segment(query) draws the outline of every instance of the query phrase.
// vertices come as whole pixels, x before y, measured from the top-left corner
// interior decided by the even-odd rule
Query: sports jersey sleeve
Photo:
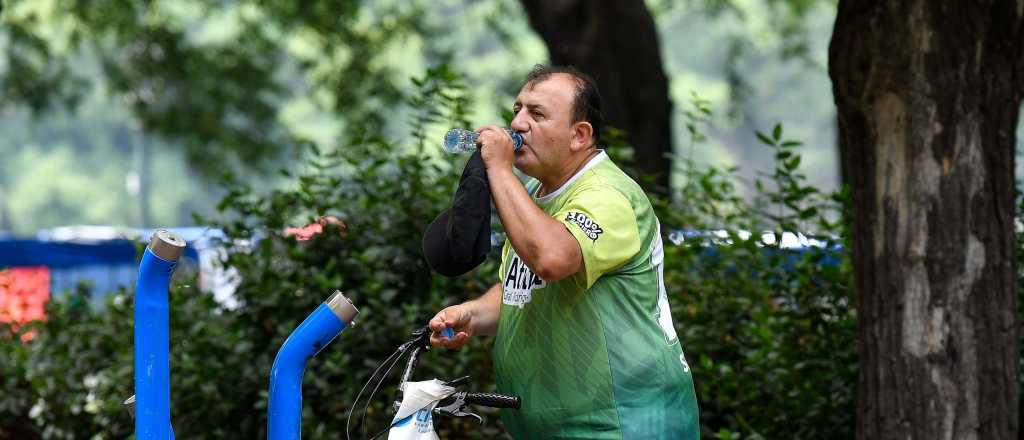
[[[581,190],[579,194],[574,195],[554,217],[566,227],[579,243],[583,256],[586,286],[588,290],[600,276],[619,267],[638,253],[641,245],[635,213],[627,199],[619,192],[610,188],[593,187]]]

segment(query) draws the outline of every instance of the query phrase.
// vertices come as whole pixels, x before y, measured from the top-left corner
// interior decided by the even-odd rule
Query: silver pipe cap
[[[168,230],[160,229],[154,233],[148,246],[149,250],[158,257],[166,261],[176,261],[181,255],[186,245],[185,240],[178,235]]]
[[[354,305],[340,290],[336,290],[325,302],[325,303],[337,317],[347,325],[351,323],[359,313],[358,309]]]

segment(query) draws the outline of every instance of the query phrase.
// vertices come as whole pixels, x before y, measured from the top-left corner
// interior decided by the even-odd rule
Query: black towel
[[[475,151],[467,163],[454,196],[452,206],[438,215],[425,231],[422,243],[425,258],[430,266],[437,272],[450,278],[461,275],[476,267],[485,260],[490,249],[491,223],[491,198],[485,166],[479,151]]]

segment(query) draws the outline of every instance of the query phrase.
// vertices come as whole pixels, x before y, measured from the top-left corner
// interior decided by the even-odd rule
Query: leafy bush
[[[856,372],[856,321],[853,304],[852,269],[844,247],[837,237],[844,237],[841,215],[843,195],[826,195],[806,184],[806,177],[799,172],[799,142],[783,139],[782,126],[776,126],[770,134],[756,133],[761,142],[774,153],[775,165],[771,173],[762,173],[753,183],[756,193],[750,202],[738,196],[731,170],[696,167],[690,159],[683,160],[685,179],[678,202],[663,204],[659,214],[662,222],[715,233],[687,238],[681,245],[666,248],[666,259],[674,269],[666,271],[666,283],[684,347],[694,371],[705,436],[730,439],[793,438],[837,439],[854,437]],[[783,233],[807,234],[819,244],[797,251],[781,247]],[[691,138],[696,144],[702,140],[698,127],[708,112],[698,100],[688,114]]]
[[[362,310],[358,323],[312,361],[305,375],[304,438],[335,438],[344,433],[346,417],[354,398],[378,362],[442,307],[480,293],[494,280],[495,262],[489,262],[469,275],[453,280],[433,276],[421,256],[420,238],[428,223],[449,204],[461,164],[436,157],[423,139],[438,122],[465,125],[463,89],[459,77],[443,66],[414,81],[418,93],[409,101],[414,108],[412,146],[365,134],[352,134],[337,151],[321,152],[311,145],[306,170],[294,176],[295,187],[260,195],[229,175],[224,183],[229,191],[220,204],[221,218],[198,220],[224,230],[232,249],[225,262],[238,270],[242,280],[235,294],[240,306],[228,310],[197,289],[193,280],[175,280],[171,291],[172,417],[178,438],[265,438],[268,374],[277,350],[296,325],[335,289],[344,290]],[[82,294],[60,296],[48,305],[49,320],[33,327],[39,334],[29,344],[3,343],[0,364],[0,438],[124,438],[133,431],[133,423],[120,402],[133,392],[131,291],[110,295],[103,311],[90,309]],[[478,341],[471,349],[456,353],[431,353],[424,355],[417,378],[474,376],[477,389],[493,390],[488,350]],[[344,238],[332,227],[312,240],[301,243],[278,234],[285,226],[308,223],[324,212],[337,215],[346,221],[349,233]],[[386,412],[397,378],[392,376],[368,410],[367,430],[374,432],[391,420]],[[499,423],[480,428],[460,419],[439,424],[458,438],[492,438],[501,432]],[[496,422],[496,412],[484,414]]]
[[[421,257],[420,234],[450,200],[461,164],[435,157],[428,133],[442,125],[467,126],[460,77],[443,66],[414,81],[417,91],[409,104],[414,114],[408,146],[366,133],[349,134],[337,150],[323,152],[310,145],[307,164],[301,172],[281,170],[296,186],[261,195],[229,175],[219,217],[197,220],[223,229],[230,249],[226,260],[241,275],[236,308],[225,308],[197,289],[192,279],[175,279],[171,292],[172,418],[178,438],[265,438],[268,373],[277,350],[296,325],[335,289],[341,288],[363,310],[357,323],[309,364],[304,385],[303,436],[312,440],[342,436],[356,394],[379,362],[441,307],[476,296],[495,281],[496,255],[470,274],[453,280],[433,275]],[[778,128],[761,139],[776,152],[777,167],[762,183],[755,183],[759,196],[749,203],[740,197],[730,171],[699,167],[684,159],[684,185],[671,201],[654,198],[665,233],[680,228],[695,231],[722,230],[722,236],[692,235],[679,245],[666,247],[666,278],[676,324],[695,376],[705,438],[852,438],[856,356],[849,265],[842,251],[832,247],[795,253],[764,241],[758,231],[817,230],[824,239],[841,235],[837,201],[807,187],[798,169],[800,155]],[[9,328],[0,347],[0,438],[97,439],[130,437],[134,425],[120,402],[132,393],[132,293],[125,290],[109,296],[103,309],[91,309],[86,291],[60,296],[48,306],[49,321],[29,327],[37,336],[23,345]],[[474,341],[467,350],[425,354],[417,379],[472,375],[477,389],[493,388],[488,341]],[[297,242],[278,233],[285,227],[313,221],[319,214],[333,214],[347,222],[346,234],[332,226],[309,242]],[[485,428],[465,420],[441,421],[442,438],[494,438],[503,432],[493,411]],[[397,378],[392,376],[368,410],[368,434],[389,422],[388,410]],[[698,100],[690,114],[693,144],[700,144],[699,125],[707,111]],[[610,150],[628,163],[628,148]]]

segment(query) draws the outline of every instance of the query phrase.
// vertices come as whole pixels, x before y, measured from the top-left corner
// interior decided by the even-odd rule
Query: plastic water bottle
[[[475,131],[458,128],[453,128],[448,131],[444,138],[444,147],[447,152],[453,154],[467,153],[475,151],[477,148],[476,143],[478,135]],[[519,151],[523,143],[523,137],[518,133],[506,127],[505,131],[509,134],[512,139],[515,151]]]

